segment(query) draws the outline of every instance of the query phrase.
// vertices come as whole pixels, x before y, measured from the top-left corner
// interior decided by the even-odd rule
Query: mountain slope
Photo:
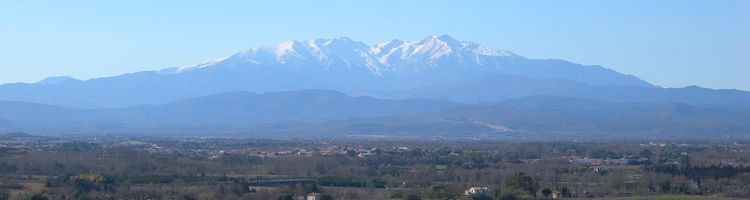
[[[75,128],[80,129],[99,125],[108,121],[115,120],[114,116],[108,114],[85,109],[72,108],[33,103],[18,102],[0,101],[0,130],[11,130],[15,131],[20,130],[26,127],[37,127],[47,129],[60,129],[60,131],[69,131],[70,125],[75,125]]]
[[[413,97],[444,99],[459,102],[468,103],[489,102],[507,99],[542,95],[601,100],[605,101],[624,102],[658,103],[671,102],[679,102],[703,106],[728,107],[750,109],[750,93],[738,90],[715,90],[694,86],[682,88],[663,88],[628,86],[594,86],[574,81],[557,79],[538,80],[520,76],[497,74],[490,74],[466,83],[443,87],[436,87],[384,92],[378,95],[389,98],[415,98]]]
[[[134,132],[154,130],[189,130],[196,128],[202,130],[213,130],[236,129],[265,123],[286,122],[301,122],[306,123],[362,117],[375,117],[393,115],[404,115],[431,112],[457,106],[457,104],[445,101],[420,99],[404,100],[387,100],[368,97],[351,97],[335,91],[315,90],[276,92],[260,94],[248,92],[235,92],[195,98],[167,104],[110,109],[82,109],[53,106],[33,103],[11,102],[0,102],[0,130],[54,132],[52,133],[79,132],[116,131]]]
[[[720,137],[747,138],[750,131],[750,111],[699,107],[676,103],[621,103],[572,98],[545,96],[536,96],[480,105],[465,106],[432,113],[409,116],[402,116],[347,120],[325,123],[303,128],[309,132],[332,137],[349,136],[383,136],[438,137],[471,138],[478,137],[520,139],[583,139],[587,140],[621,138],[641,139],[678,137],[683,138],[705,138]],[[286,132],[296,132],[292,129]]]
[[[268,123],[285,121],[308,122],[319,122],[338,119],[345,119],[357,117],[370,117],[394,115],[404,115],[430,112],[453,107],[459,105],[448,101],[419,99],[397,100],[386,100],[363,96],[357,97],[351,97],[335,91],[319,90],[303,90],[299,91],[272,92],[260,94],[248,92],[236,92],[200,97],[157,106],[142,106],[124,109],[111,110],[126,119],[137,119],[133,123],[151,124],[156,126],[163,125],[175,125],[190,126],[200,124],[206,126],[242,126],[248,124]]]

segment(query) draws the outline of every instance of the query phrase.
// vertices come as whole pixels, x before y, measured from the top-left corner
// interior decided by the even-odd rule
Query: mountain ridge
[[[229,128],[235,129],[264,123],[287,122],[309,123],[340,119],[394,115],[405,115],[435,111],[460,105],[449,101],[423,99],[391,100],[362,96],[348,96],[340,92],[327,90],[300,90],[260,93],[239,91],[199,97],[158,105],[151,105],[117,108],[85,109],[24,102],[0,101],[0,131],[59,132],[79,133],[105,131],[132,131],[160,129],[175,129],[191,127],[209,132],[213,129],[221,130]]]
[[[243,92],[232,92],[194,98],[161,105],[138,106],[125,108],[87,109],[63,107],[32,103],[0,101],[0,132],[16,132],[20,131],[46,135],[75,134],[141,133],[175,135],[233,135],[249,137],[298,138],[383,137],[440,138],[478,138],[510,140],[579,139],[590,140],[597,137],[636,138],[708,138],[712,137],[745,138],[750,131],[750,110],[704,107],[672,102],[658,103],[628,103],[576,98],[539,95],[471,105],[463,105],[441,100],[416,99],[406,100],[387,100],[364,96],[349,96],[336,91],[324,90],[302,90],[263,93]]]
[[[277,134],[292,134],[303,129],[309,135],[321,134],[316,137],[355,137],[374,138],[413,137],[424,138],[456,138],[493,140],[611,140],[611,138],[642,139],[691,138],[700,139],[720,137],[733,138],[747,138],[750,131],[749,110],[735,110],[723,108],[699,107],[678,103],[626,103],[576,98],[549,96],[533,96],[483,104],[462,106],[429,113],[406,116],[395,116],[342,120],[304,126],[287,130],[279,129]],[[246,132],[260,134],[264,132],[258,129]]]
[[[463,103],[472,103],[535,95],[553,95],[611,100],[622,97],[625,91],[631,96],[651,95],[654,101],[683,101],[689,103],[704,103],[702,95],[709,95],[708,103],[720,105],[744,103],[750,96],[748,92],[733,92],[721,90],[667,89],[652,85],[632,75],[627,75],[596,65],[582,65],[555,59],[531,59],[505,51],[466,41],[460,41],[446,35],[429,37],[416,41],[393,40],[371,45],[345,38],[284,42],[274,48],[251,48],[224,58],[201,63],[181,68],[167,68],[157,71],[144,71],[86,80],[55,78],[32,84],[20,83],[0,85],[0,100],[21,101],[82,108],[120,108],[141,105],[157,105],[197,97],[235,91],[266,92],[313,89],[332,90],[340,91],[350,95],[362,95],[383,98],[442,98]],[[470,88],[464,87],[497,74],[495,82],[507,82],[508,76],[516,76],[525,78],[524,84],[508,85],[499,84],[481,85]],[[400,95],[398,91],[412,91],[425,96],[409,95]],[[565,81],[560,85],[549,85],[556,81]],[[600,88],[612,88],[620,93],[608,91]],[[444,91],[443,95],[433,95],[438,91]],[[510,93],[506,95],[493,94],[499,92]],[[529,90],[531,84],[538,86]],[[585,92],[594,92],[602,94],[589,94]],[[565,90],[570,94],[560,94]],[[462,88],[456,91],[451,88]]]
[[[176,73],[182,73],[201,68],[244,65],[279,65],[290,70],[311,74],[308,68],[321,68],[333,73],[337,70],[361,68],[378,77],[384,78],[390,74],[392,79],[399,79],[414,78],[408,73],[418,73],[422,71],[433,71],[441,69],[459,74],[476,73],[501,73],[519,75],[542,79],[554,78],[573,79],[577,81],[595,85],[632,85],[650,87],[654,86],[634,76],[621,74],[615,71],[595,65],[580,65],[557,59],[529,59],[505,50],[500,50],[476,43],[467,41],[460,41],[446,35],[428,37],[418,41],[407,41],[393,40],[373,45],[368,45],[362,42],[354,41],[346,37],[335,39],[318,39],[305,41],[289,40],[281,43],[274,48],[251,48],[223,59],[184,68],[175,68],[164,70]],[[449,76],[449,73],[437,73],[438,75]],[[556,70],[552,73],[545,73],[546,70]],[[596,76],[606,76],[606,78],[596,78]],[[422,87],[426,85],[418,85],[414,87]]]

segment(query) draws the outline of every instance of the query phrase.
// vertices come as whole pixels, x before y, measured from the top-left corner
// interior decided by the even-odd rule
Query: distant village
[[[434,143],[421,141],[398,142],[386,141],[327,141],[246,139],[203,137],[175,137],[171,138],[110,136],[106,137],[52,137],[17,134],[0,137],[0,150],[7,155],[88,154],[104,159],[118,151],[130,152],[122,156],[137,156],[139,161],[130,176],[117,178],[119,183],[129,183],[131,187],[201,180],[233,185],[240,184],[247,195],[279,195],[290,189],[293,199],[319,200],[341,195],[358,188],[375,188],[377,194],[398,199],[406,196],[439,197],[454,195],[462,198],[475,199],[485,196],[499,197],[512,189],[505,188],[514,175],[530,180],[532,191],[516,192],[522,197],[539,195],[552,199],[588,197],[641,195],[651,193],[712,193],[750,189],[745,183],[721,181],[730,177],[749,176],[750,158],[750,147],[747,143],[727,142],[713,144],[690,142],[677,143],[656,141],[611,144],[590,144],[577,142],[561,143],[503,143],[479,142]],[[47,174],[31,170],[32,163],[17,165],[18,161],[0,160],[0,170],[9,170],[5,178],[47,182],[62,178],[60,174]],[[164,160],[175,162],[186,159],[209,166],[223,166],[228,169],[238,168],[227,172],[199,168],[191,170],[205,172],[179,175],[156,168],[146,173],[140,172],[144,166],[156,165]],[[294,185],[314,184],[325,189],[308,189],[296,192]],[[64,160],[56,160],[62,169],[73,170],[65,173],[76,173]],[[12,182],[5,182],[6,187],[21,187]],[[101,174],[99,180],[112,175]],[[248,175],[236,174],[238,170]],[[103,165],[95,162],[87,165]]]

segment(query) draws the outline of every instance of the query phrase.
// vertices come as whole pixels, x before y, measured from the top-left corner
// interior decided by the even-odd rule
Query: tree
[[[5,190],[0,190],[0,200],[9,200],[11,195],[10,192],[9,192]]]
[[[33,195],[28,199],[33,200],[49,200],[49,197],[47,195],[41,194],[37,194]]]
[[[191,195],[187,195],[187,193],[185,196],[184,194],[182,199],[185,200],[197,200],[197,198]]]
[[[669,193],[671,188],[671,183],[669,181],[665,181],[660,184],[660,188],[662,193]]]
[[[294,200],[294,198],[290,195],[286,194],[288,195],[282,195],[276,198],[276,200]]]
[[[475,194],[471,196],[471,199],[474,200],[491,200],[492,198],[489,194],[483,193],[477,193],[479,194]]]
[[[642,149],[639,154],[640,154],[641,157],[646,158],[652,159],[651,158],[653,154],[653,152],[652,152],[648,149]]]
[[[563,187],[560,192],[561,192],[561,195],[566,198],[570,198],[571,196],[570,190],[566,187]]]
[[[410,194],[404,197],[406,198],[403,199],[408,200],[421,200],[421,197],[417,195],[413,194]]]
[[[320,189],[317,184],[314,183],[312,184],[305,185],[305,192],[308,193],[316,192],[320,192]]]
[[[549,198],[551,196],[552,192],[553,191],[549,188],[545,188],[541,190],[542,195],[546,198]]]
[[[504,194],[500,196],[499,200],[518,200],[518,198],[515,194],[509,193],[504,193]]]
[[[513,175],[509,178],[505,180],[503,186],[503,190],[512,193],[525,193],[531,195],[532,197],[536,197],[536,192],[539,188],[539,183],[537,182],[531,177],[527,175],[522,172],[518,172]]]

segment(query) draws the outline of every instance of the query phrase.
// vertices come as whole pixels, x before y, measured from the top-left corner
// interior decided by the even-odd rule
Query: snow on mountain
[[[166,68],[158,71],[159,74],[172,74],[190,71],[201,68],[208,67],[215,65],[217,63],[227,59],[228,57],[224,57],[216,59],[215,59],[202,62],[195,64],[178,67]]]
[[[172,70],[173,73],[180,73],[202,68],[231,63],[233,67],[238,64],[251,65],[273,65],[305,67],[321,67],[326,70],[334,70],[333,67],[354,68],[366,69],[375,75],[380,75],[397,71],[413,71],[421,67],[437,66],[443,64],[455,64],[475,66],[482,66],[493,63],[491,59],[506,58],[522,58],[508,51],[499,50],[471,42],[459,41],[446,35],[432,36],[419,41],[407,41],[393,40],[371,46],[364,43],[352,40],[346,37],[335,39],[320,39],[305,41],[287,40],[272,48],[259,48],[255,47],[226,58]]]
[[[548,60],[528,59],[510,52],[467,41],[460,41],[446,35],[428,37],[417,41],[391,40],[373,45],[369,45],[346,37],[331,39],[319,39],[303,41],[293,40],[285,41],[273,47],[254,47],[227,57],[190,66],[160,70],[160,74],[178,74],[191,73],[198,70],[205,71],[215,71],[213,76],[235,76],[242,74],[265,84],[271,84],[261,80],[270,79],[277,81],[300,78],[315,82],[318,86],[325,85],[325,89],[357,90],[364,89],[386,90],[420,88],[467,82],[489,74],[501,74],[516,75],[539,79],[556,79],[571,80],[593,85],[625,85],[654,87],[648,83],[635,77],[623,74],[598,66],[587,66],[560,60]],[[254,77],[270,73],[284,78],[265,77]],[[289,87],[273,84],[271,88],[276,89]],[[299,83],[311,87],[314,85]]]
[[[465,41],[459,41],[446,35],[440,36],[431,36],[420,41],[408,42],[401,42],[397,45],[393,42],[378,45],[373,49],[373,53],[377,53],[380,63],[395,69],[408,70],[415,67],[432,67],[441,65],[480,66],[490,63],[495,63],[495,59],[512,59],[521,57],[504,50],[498,50],[474,43]]]

